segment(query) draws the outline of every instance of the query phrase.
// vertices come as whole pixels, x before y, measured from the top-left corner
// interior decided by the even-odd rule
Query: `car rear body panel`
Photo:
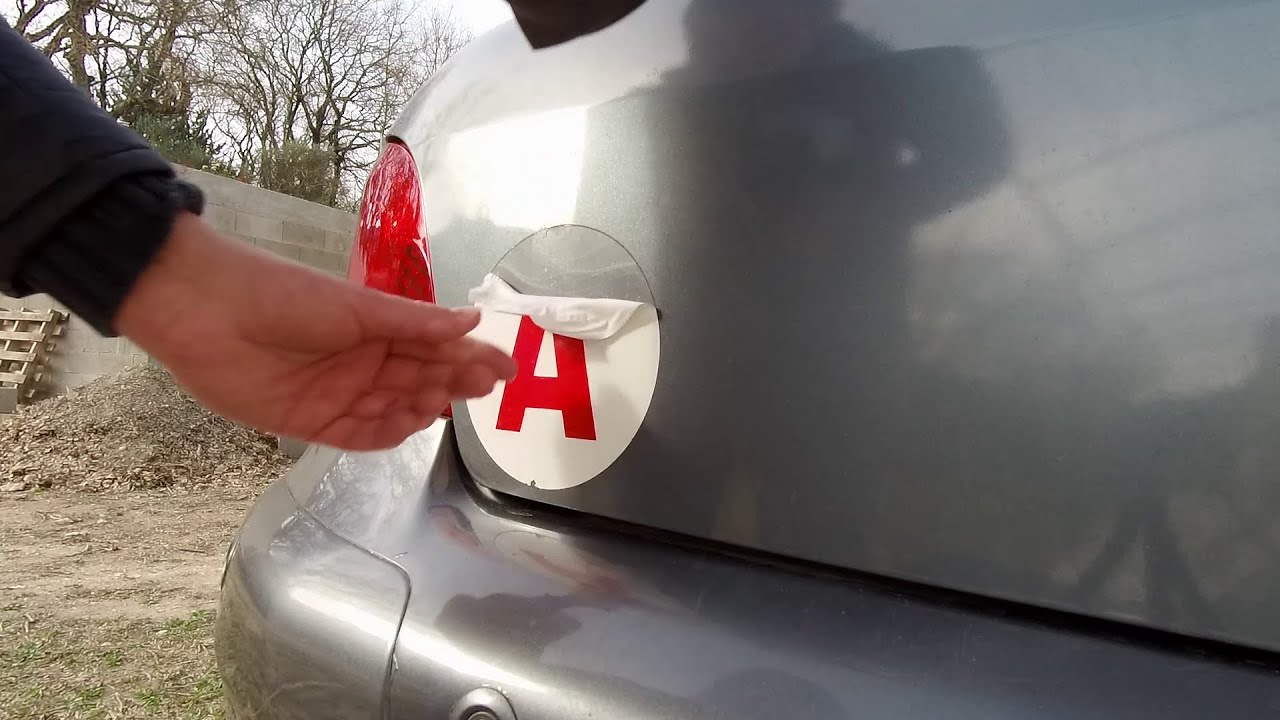
[[[450,426],[443,423],[387,453],[345,454],[317,449],[254,510],[231,558],[219,629],[219,652],[231,704],[245,718],[448,718],[456,702],[478,687],[498,689],[521,720],[580,718],[774,719],[783,717],[1012,719],[1265,717],[1280,709],[1280,683],[1274,663],[1230,648],[1008,605],[748,554],[495,497],[466,478]],[[393,663],[385,665],[385,627],[397,628]],[[325,590],[310,595],[293,591],[322,582]]]
[[[218,611],[216,649],[230,718],[237,720],[265,718],[311,720],[382,717],[394,645],[410,585],[399,567],[338,537],[298,505],[283,480],[270,487],[256,503],[229,554]],[[324,472],[314,453],[293,472],[306,476]]]
[[[577,488],[549,493],[516,482],[489,463],[464,407],[456,408],[462,458],[483,485],[530,500],[778,555],[1239,643],[1280,650],[1280,482],[1280,375],[1280,234],[1280,72],[1280,2],[1050,2],[885,0],[822,3],[652,0],[618,27],[535,54],[510,26],[477,40],[417,96],[395,128],[420,163],[439,298],[455,305],[522,240],[568,223],[614,238],[636,260],[661,314],[662,357],[654,399],[632,446],[600,476]],[[556,256],[520,290],[576,295],[575,258]]]

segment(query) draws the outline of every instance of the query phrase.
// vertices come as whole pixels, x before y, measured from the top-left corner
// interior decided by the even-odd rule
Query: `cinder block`
[[[347,257],[341,254],[302,247],[300,259],[303,263],[318,269],[333,273],[344,273],[347,266]]]
[[[235,180],[176,165],[175,170],[179,176],[194,183],[204,191],[207,205],[215,205],[231,210],[281,220],[289,220],[322,228],[351,232],[354,228],[355,216],[350,213],[249,185]]]
[[[88,326],[78,323],[72,323],[64,331],[63,335],[58,339],[57,352],[66,354],[77,353],[115,353],[118,349],[118,342],[116,338],[105,338],[99,335]]]
[[[257,239],[279,241],[283,240],[283,221],[278,218],[273,218],[242,211],[237,211],[235,221],[235,232]]]
[[[67,354],[55,353],[48,358],[48,365],[55,375],[59,376],[69,373],[99,374],[103,372],[102,363],[103,354],[94,352],[72,352]]]
[[[352,249],[354,238],[354,233],[350,233],[330,230],[325,232],[325,238],[324,249],[330,252],[334,252],[342,254],[349,254]]]
[[[83,350],[61,344],[46,356],[48,366],[56,372],[81,372],[96,373],[101,372],[102,357],[111,357],[115,353],[103,353],[96,350]]]
[[[217,230],[224,232],[233,232],[236,228],[236,214],[234,210],[223,206],[221,205],[206,205],[203,216],[208,223]]]
[[[205,195],[207,204],[217,204],[234,208],[234,201],[237,195],[244,194],[241,190],[243,184],[231,179],[181,166],[175,166],[175,170],[178,176],[194,184],[202,190]]]
[[[16,412],[17,408],[18,393],[17,388],[7,387],[0,387],[0,414],[11,414]]]
[[[130,360],[130,356],[113,353],[104,353],[98,355],[98,363],[96,372],[101,375],[112,374],[118,372],[131,364]]]
[[[312,267],[324,269],[321,267],[326,260],[325,256],[327,253],[322,250],[310,248],[300,248],[300,260],[305,264]]]
[[[51,361],[50,365],[55,370],[55,374],[77,374],[99,375],[115,373],[131,364],[130,360],[131,356],[114,353],[79,353]]]
[[[74,333],[68,333],[68,339],[82,348],[82,352],[109,354],[115,354],[119,352],[119,338],[113,338],[101,337],[87,325],[82,328],[76,327]]]
[[[326,217],[331,208],[282,194],[255,188],[246,192],[246,199],[250,204],[248,211],[270,217],[302,223],[323,226],[327,224]]]
[[[307,224],[303,224],[288,220],[283,221],[283,238],[285,242],[311,248],[323,249],[325,245],[325,231],[317,227]]]
[[[80,387],[100,377],[101,373],[69,373],[58,374],[54,379],[55,391],[62,392]]]
[[[334,209],[332,214],[329,219],[329,229],[337,231],[349,236],[354,236],[358,223],[358,215],[353,213]]]
[[[299,260],[301,256],[301,252],[305,249],[298,246],[282,242],[263,239],[257,239],[254,244],[261,248],[277,255],[295,260]]]
[[[9,309],[25,309],[39,310],[56,309],[65,309],[48,295],[41,294],[31,295],[20,298],[12,297],[0,294],[0,308]]]

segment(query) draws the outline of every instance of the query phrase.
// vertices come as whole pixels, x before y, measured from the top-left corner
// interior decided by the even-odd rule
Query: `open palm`
[[[475,310],[456,311],[370,291],[222,237],[194,218],[184,216],[157,261],[146,271],[124,305],[116,325],[163,364],[194,397],[225,417],[270,432],[351,450],[390,448],[435,421],[450,401],[489,394],[498,380],[512,377],[515,363],[498,349],[465,336],[480,320]]]

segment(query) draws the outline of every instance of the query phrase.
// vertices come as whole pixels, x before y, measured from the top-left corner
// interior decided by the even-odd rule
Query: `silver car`
[[[1229,0],[652,0],[613,28],[537,53],[511,25],[473,41],[416,95],[390,133],[366,193],[351,277],[388,292],[461,306],[486,282],[539,312],[622,300],[629,313],[608,336],[584,337],[520,313],[490,308],[477,334],[515,354],[521,375],[392,451],[359,455],[315,448],[256,504],[228,555],[216,645],[233,718],[535,720],[570,718],[1261,718],[1280,707],[1280,274],[1280,2]]]

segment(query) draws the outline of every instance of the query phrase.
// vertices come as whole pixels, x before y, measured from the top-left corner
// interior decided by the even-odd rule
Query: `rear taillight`
[[[421,185],[414,160],[407,147],[395,140],[389,140],[371,171],[361,203],[356,236],[348,273],[350,279],[377,290],[420,301],[435,303],[435,290],[423,213]],[[451,409],[446,408],[443,415],[452,417]]]
[[[415,300],[435,302],[435,293],[422,207],[421,185],[412,155],[404,145],[393,140],[388,142],[372,170],[362,199],[354,248],[348,271],[349,278],[368,287]]]

